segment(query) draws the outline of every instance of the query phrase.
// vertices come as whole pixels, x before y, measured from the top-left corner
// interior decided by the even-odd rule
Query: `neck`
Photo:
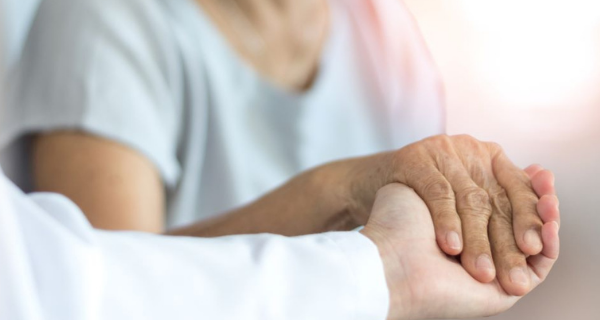
[[[227,10],[231,9],[231,6],[236,6],[240,8],[249,19],[254,20],[262,19],[265,11],[275,13],[289,18],[291,17],[304,16],[308,12],[320,9],[325,4],[325,0],[195,0],[198,4],[203,5],[207,2],[215,2]]]

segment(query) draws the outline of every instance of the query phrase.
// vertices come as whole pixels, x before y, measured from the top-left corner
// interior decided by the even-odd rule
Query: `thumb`
[[[432,221],[430,213],[426,205],[414,190],[402,184],[394,183],[385,186],[378,191],[376,197],[371,215],[367,224],[377,228],[384,232],[390,232],[395,237],[399,237],[407,239],[413,237],[423,238],[425,236],[435,240],[435,235]]]

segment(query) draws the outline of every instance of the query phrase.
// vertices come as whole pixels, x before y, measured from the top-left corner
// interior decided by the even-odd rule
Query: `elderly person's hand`
[[[379,190],[371,215],[365,227],[361,232],[372,240],[378,247],[383,261],[390,294],[390,308],[388,319],[392,320],[409,319],[452,318],[467,318],[493,315],[506,310],[516,303],[521,297],[512,296],[505,291],[497,279],[489,283],[481,283],[471,277],[456,259],[447,257],[437,246],[430,213],[422,200],[409,188],[400,184],[391,184]],[[533,288],[542,282],[550,271],[559,254],[558,222],[558,212],[552,208],[541,208],[543,249],[540,254],[528,257],[524,274]]]
[[[337,190],[348,203],[348,212],[359,225],[365,223],[371,211],[376,191],[387,184],[397,182],[413,188],[429,207],[435,228],[437,242],[442,250],[449,255],[461,255],[460,260],[465,269],[476,279],[482,282],[490,282],[497,276],[504,289],[512,295],[523,295],[532,288],[527,276],[527,257],[539,254],[543,248],[541,233],[543,224],[537,211],[540,206],[555,207],[558,215],[558,200],[554,194],[552,173],[535,166],[528,169],[534,179],[530,179],[526,171],[516,167],[507,157],[498,144],[479,141],[469,136],[436,136],[415,143],[399,150],[367,157],[332,163],[330,169],[346,179],[338,184],[349,187]]]
[[[478,141],[466,136],[452,137],[438,136],[415,143],[400,150],[326,164],[300,174],[254,201],[213,218],[169,230],[168,234],[207,237],[236,234],[271,233],[293,236],[336,230],[350,230],[367,222],[377,190],[390,183],[401,183],[413,188],[425,202],[431,212],[438,242],[443,251],[451,255],[461,254],[461,263],[474,278],[482,282],[492,281],[496,276],[509,294],[523,295],[532,287],[524,273],[527,255],[535,255],[542,251],[540,209],[551,208],[557,213],[558,201],[554,195],[552,174],[538,167],[531,167],[532,178],[511,163],[497,145]],[[144,157],[118,144],[93,137],[68,132],[39,137],[35,147],[37,190],[63,193],[82,207],[95,228],[160,232],[164,219],[164,188],[156,171]]]

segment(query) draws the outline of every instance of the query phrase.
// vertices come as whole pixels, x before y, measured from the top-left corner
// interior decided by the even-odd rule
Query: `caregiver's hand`
[[[439,246],[448,254],[455,255],[462,252],[461,261],[466,270],[481,282],[493,281],[495,273],[506,292],[520,296],[530,291],[531,285],[522,272],[526,266],[526,254],[535,255],[542,249],[538,236],[542,226],[538,214],[543,217],[545,209],[551,215],[558,215],[558,201],[554,194],[552,173],[535,166],[525,172],[512,165],[497,145],[480,142],[470,137],[440,137],[426,139],[396,151],[330,163],[300,174],[268,193],[245,205],[211,218],[166,231],[172,235],[212,237],[236,234],[271,233],[293,236],[331,231],[350,230],[367,222],[377,190],[390,183],[399,182],[414,188],[431,210]],[[32,158],[36,191],[58,192],[67,196],[83,209],[93,226],[100,229],[160,232],[164,229],[166,193],[159,172],[147,158],[126,146],[104,139],[75,132],[57,132],[37,137]],[[525,235],[533,230],[532,243],[527,243]],[[459,239],[455,247],[448,239]],[[484,263],[492,257],[495,265]]]
[[[389,183],[398,182],[413,188],[429,207],[435,228],[437,242],[444,252],[451,255],[461,254],[461,261],[465,269],[475,278],[483,282],[492,281],[497,275],[504,289],[511,294],[522,295],[530,290],[530,284],[525,276],[526,256],[539,254],[542,250],[541,232],[542,224],[536,207],[540,196],[553,195],[553,175],[547,171],[539,177],[537,184],[541,186],[537,196],[527,173],[511,163],[498,144],[482,142],[468,136],[436,136],[418,142],[396,151],[331,164],[331,171],[343,176],[341,185],[349,186],[344,197],[350,203],[349,212],[358,223],[365,222],[370,212],[376,190]],[[558,204],[554,197],[550,202]]]
[[[378,191],[372,213],[362,233],[373,241],[378,247],[384,264],[390,295],[390,308],[388,319],[462,318],[494,315],[508,309],[518,301],[521,297],[508,295],[497,280],[489,283],[482,283],[472,278],[456,260],[445,255],[437,246],[432,221],[428,208],[412,189],[400,184],[391,184]],[[544,223],[541,229],[543,248],[542,253],[528,257],[525,275],[534,287],[541,283],[547,276],[559,254],[558,215],[548,215],[551,210],[544,208],[542,216]]]

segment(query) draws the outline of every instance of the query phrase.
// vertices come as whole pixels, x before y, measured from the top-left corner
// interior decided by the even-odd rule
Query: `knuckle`
[[[479,150],[482,148],[483,144],[481,141],[469,135],[459,135],[455,137],[455,141],[459,143],[464,146],[468,147],[471,150]]]
[[[459,194],[457,199],[459,208],[463,210],[474,211],[487,216],[491,215],[491,210],[490,199],[489,195],[486,191],[482,189],[477,187],[467,189]]]
[[[515,264],[516,262],[524,260],[525,257],[518,247],[512,236],[498,237],[492,237],[490,243],[491,248],[495,255],[500,255],[502,260],[510,264]]]
[[[479,239],[487,241],[488,235],[488,228],[490,221],[491,215],[485,214],[478,212],[472,211],[474,212],[464,212],[460,213],[461,223],[465,231],[465,237],[472,239]]]
[[[511,203],[508,198],[505,190],[500,190],[490,194],[490,202],[495,212],[494,216],[507,217],[512,217],[512,207]]]
[[[494,230],[498,228],[511,228],[512,230],[512,216],[513,215],[500,212],[495,212],[497,213],[492,214],[490,218],[490,226],[492,230]],[[507,229],[502,229],[505,230]]]
[[[518,192],[514,197],[515,201],[520,204],[527,205],[527,206],[536,205],[539,200],[537,196],[531,192]]]
[[[432,218],[436,231],[457,231],[461,230],[460,220],[456,219],[456,215],[446,210],[447,211],[442,211],[438,214],[432,213]]]
[[[446,134],[440,134],[438,135],[432,136],[428,138],[424,139],[426,140],[431,141],[445,141],[451,138]]]
[[[460,226],[460,220],[455,210],[450,206],[434,206],[430,212],[435,225],[438,228],[450,230],[451,229],[455,229]]]
[[[464,246],[464,250],[465,254],[475,257],[479,256],[482,253],[490,253],[490,244],[488,240],[487,236],[478,234],[469,234],[465,234]]]
[[[465,238],[465,243],[468,242],[478,247],[482,247],[489,248],[488,220],[478,215],[476,215],[471,223],[470,223],[464,219],[461,220],[463,228],[463,234]],[[473,221],[477,221],[477,223],[473,223]]]
[[[466,134],[458,134],[460,135],[456,135],[455,134],[454,139],[465,140],[476,140],[475,138],[470,135]]]
[[[520,188],[524,190],[526,190],[533,193],[533,189],[532,185],[531,180],[525,171],[515,168],[508,167],[507,170],[510,170],[512,176],[514,180],[513,179],[514,188]]]
[[[472,181],[476,182],[479,185],[488,185],[490,180],[491,180],[490,175],[490,173],[487,168],[483,167],[485,166],[481,164],[478,165],[477,164],[469,166],[469,171]]]
[[[512,214],[521,218],[525,218],[533,216],[539,217],[537,210],[537,206],[538,200],[537,196],[530,194],[525,193],[521,193],[513,198],[512,208]]]
[[[461,221],[455,210],[452,206],[435,206],[430,210],[431,216],[436,229],[437,230],[461,230]]]
[[[479,144],[479,141],[470,135],[464,134],[460,134],[462,135],[457,135],[453,137],[453,140],[460,143],[472,146],[472,145]]]
[[[422,142],[424,142],[431,145],[436,148],[447,148],[451,143],[451,139],[448,135],[442,134],[443,135],[438,135],[427,138]]]
[[[423,188],[424,196],[428,199],[434,201],[450,201],[454,202],[454,193],[452,188],[448,182],[442,179],[436,177],[425,181]]]
[[[462,135],[455,138],[455,142],[459,147],[458,149],[460,153],[467,157],[470,160],[467,162],[473,162],[488,161],[484,159],[489,157],[489,151],[486,144],[475,138],[471,136],[467,135]]]
[[[415,142],[415,143],[410,144],[393,152],[393,155],[395,159],[403,159],[401,158],[408,156],[406,155],[414,154],[419,148],[419,142]]]
[[[488,148],[492,153],[493,154],[504,153],[503,149],[501,145],[495,142],[487,142],[484,144],[486,144]]]

